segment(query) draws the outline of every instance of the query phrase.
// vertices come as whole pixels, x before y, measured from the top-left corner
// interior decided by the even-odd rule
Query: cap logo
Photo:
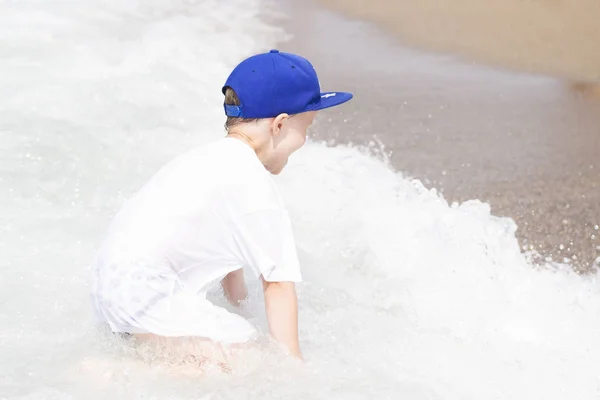
[[[326,98],[324,99],[335,96],[337,94],[335,93],[328,93],[323,95],[322,94],[321,98]]]

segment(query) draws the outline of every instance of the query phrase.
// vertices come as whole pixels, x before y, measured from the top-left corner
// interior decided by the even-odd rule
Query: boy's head
[[[315,118],[317,111],[344,103],[352,98],[352,94],[345,92],[332,92],[322,93],[316,72],[308,60],[297,55],[273,50],[253,56],[243,61],[233,70],[222,89],[225,96],[224,107],[227,118],[225,125],[228,135],[237,136],[253,147],[261,161],[271,173],[278,174],[286,164],[290,155],[305,143],[307,130]]]

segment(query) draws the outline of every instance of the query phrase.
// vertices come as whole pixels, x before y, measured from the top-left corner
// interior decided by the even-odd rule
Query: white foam
[[[245,55],[272,47],[282,32],[258,20],[259,0],[198,1],[168,0],[133,1],[99,0],[80,2],[27,0],[0,4],[0,211],[0,398],[33,398],[279,398],[350,399],[367,398],[458,399],[596,399],[600,389],[597,368],[600,363],[600,297],[596,277],[580,277],[559,266],[532,267],[518,248],[513,221],[492,216],[487,205],[476,201],[450,206],[435,192],[390,170],[385,163],[354,148],[328,146],[311,142],[294,157],[283,175],[277,178],[292,214],[306,282],[300,286],[302,346],[308,362],[300,367],[271,352],[246,355],[230,376],[208,371],[200,377],[141,362],[130,347],[94,330],[88,300],[89,264],[109,220],[124,198],[175,154],[218,137],[222,131],[221,85],[231,67]],[[255,285],[250,309],[260,318],[260,299]]]

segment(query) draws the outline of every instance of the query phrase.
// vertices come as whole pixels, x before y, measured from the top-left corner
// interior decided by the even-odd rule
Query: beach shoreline
[[[548,75],[524,72],[467,61],[459,55],[436,53],[402,45],[384,29],[366,19],[350,18],[314,2],[285,1],[282,10],[288,16],[280,22],[293,38],[280,41],[279,49],[300,53],[311,59],[320,76],[323,89],[354,91],[355,98],[347,107],[321,116],[328,119],[327,128],[315,127],[312,138],[333,143],[355,143],[361,146],[378,139],[384,145],[394,169],[407,176],[421,180],[427,187],[436,188],[450,203],[476,199],[489,203],[493,214],[512,218],[518,225],[517,235],[523,250],[539,252],[541,261],[550,260],[569,263],[579,272],[592,272],[600,256],[600,164],[597,160],[600,153],[600,100],[592,86],[554,78]]]
[[[320,5],[352,17],[374,22],[401,43],[435,51],[458,54],[465,59],[520,71],[546,74],[588,86],[600,93],[600,3],[590,0],[578,0],[567,2],[560,2],[552,0],[524,1],[511,0],[499,2],[472,0],[461,0],[453,2],[441,2],[437,0],[427,0],[416,2],[401,0],[373,0],[366,5],[359,0],[317,0]]]

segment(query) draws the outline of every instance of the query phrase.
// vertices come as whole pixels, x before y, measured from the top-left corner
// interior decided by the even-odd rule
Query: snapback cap
[[[236,106],[224,104],[225,114],[230,117],[253,118],[268,118],[275,117],[282,113],[293,114],[324,109],[344,103],[351,99],[353,95],[347,92],[321,92],[319,81],[315,69],[307,59],[294,54],[271,50],[266,53],[257,54],[246,59],[237,65],[231,73],[222,89],[224,95],[228,86],[234,90],[240,101],[240,105]]]

